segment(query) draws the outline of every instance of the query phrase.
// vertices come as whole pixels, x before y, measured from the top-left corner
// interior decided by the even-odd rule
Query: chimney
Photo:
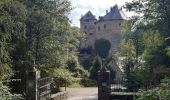
[[[112,11],[113,9],[111,6],[110,10]]]
[[[120,10],[122,11],[123,8],[121,6]]]
[[[106,10],[106,14],[108,14],[108,10]]]

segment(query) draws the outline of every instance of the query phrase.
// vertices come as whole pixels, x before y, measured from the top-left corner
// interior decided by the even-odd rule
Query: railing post
[[[110,82],[110,71],[107,70],[103,67],[98,73],[98,100],[110,100],[111,85]]]
[[[38,93],[37,86],[38,88],[37,84],[37,81],[40,77],[40,71],[37,71],[35,68],[31,71],[27,71],[26,75],[27,73],[26,78],[26,100],[38,100],[38,96],[37,98]]]

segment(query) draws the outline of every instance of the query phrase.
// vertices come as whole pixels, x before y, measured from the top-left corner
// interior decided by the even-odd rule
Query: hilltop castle
[[[111,45],[110,53],[119,51],[120,38],[121,28],[123,20],[127,19],[126,15],[123,13],[122,9],[118,9],[120,8],[116,5],[115,6],[110,8],[110,13],[107,9],[106,11],[106,15],[103,16],[99,16],[99,17],[98,21],[95,16],[90,12],[92,11],[88,11],[85,15],[81,17],[80,22],[80,30],[85,33],[86,37],[86,39],[81,42],[80,47],[81,48],[85,48],[92,47],[92,49],[95,49],[94,46],[96,40],[99,39],[105,39],[110,41]]]

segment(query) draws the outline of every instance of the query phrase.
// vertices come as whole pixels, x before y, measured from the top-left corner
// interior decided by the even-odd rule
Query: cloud
[[[103,16],[106,12],[106,10],[110,10],[110,7],[114,6],[116,4],[120,5],[118,6],[122,6],[126,3],[124,2],[129,2],[133,0],[70,0],[72,4],[73,8],[73,9],[70,14],[69,17],[69,18],[72,22],[73,27],[74,26],[78,26],[79,28],[79,20],[81,17],[81,15],[83,15],[90,10],[96,17],[97,19],[98,17],[99,16]]]

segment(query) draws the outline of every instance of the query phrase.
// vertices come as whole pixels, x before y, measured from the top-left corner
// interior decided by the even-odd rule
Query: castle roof
[[[99,18],[101,19],[98,20],[120,20],[127,19],[127,17],[124,12],[120,9],[119,10],[117,3],[113,8],[112,6],[110,12],[109,12],[104,16]]]
[[[85,15],[81,17],[80,21],[93,20],[97,20],[93,14],[92,15],[91,11],[88,11]]]

